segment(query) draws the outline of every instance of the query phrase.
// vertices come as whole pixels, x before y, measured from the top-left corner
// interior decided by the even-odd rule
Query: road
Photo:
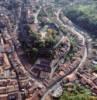
[[[73,73],[75,73],[79,70],[78,69],[82,67],[85,62],[87,58],[87,48],[85,42],[86,41],[84,36],[80,34],[80,33],[76,31],[74,27],[73,28],[65,24],[64,23],[60,18],[60,14],[62,9],[59,9],[57,13],[55,14],[57,18],[57,19],[59,22],[61,24],[72,33],[78,36],[78,38],[82,40],[82,44],[84,47],[84,52],[83,57],[78,67],[66,75],[59,79],[55,82],[54,82],[52,86],[48,88],[48,89],[45,93],[41,99],[41,100],[45,100],[46,97],[54,88],[55,90],[56,84],[60,84],[62,81],[62,79]],[[66,19],[67,19],[67,18],[66,17]],[[69,19],[68,18],[68,20],[69,20]]]
[[[55,48],[57,48],[65,38],[64,35],[54,47]]]
[[[57,16],[57,20],[59,20],[61,24],[68,29],[69,29],[70,32],[78,36],[78,38],[82,40],[82,44],[84,47],[83,46],[84,50],[83,57],[79,65],[75,70],[73,73],[75,73],[79,70],[78,69],[82,67],[86,60],[88,55],[86,44],[86,42],[84,41],[86,41],[85,37],[81,34],[80,35],[79,31],[75,30],[77,28],[74,26],[72,27],[68,25],[65,25],[63,21],[61,20],[60,19],[60,15],[59,17],[61,10],[58,11],[60,11]],[[64,16],[66,20],[67,19],[70,20],[65,16]],[[73,26],[73,23],[72,24]],[[69,28],[67,28],[67,27],[68,27]],[[84,32],[84,34],[85,34],[85,33]]]
[[[41,6],[35,14],[33,14],[35,18],[35,24],[39,23],[38,22],[38,18],[37,18],[41,10]]]
[[[58,22],[62,25],[70,32],[74,34],[81,40],[82,40],[82,43],[84,50],[83,56],[81,61],[78,67],[75,69],[71,71],[67,74],[61,77],[57,80],[55,82],[54,81],[52,85],[49,86],[51,87],[48,87],[47,91],[45,93],[41,99],[41,100],[45,100],[45,98],[52,90],[56,89],[58,85],[62,82],[63,78],[64,78],[73,73],[76,73],[79,69],[80,68],[82,67],[85,62],[87,58],[87,52],[86,41],[85,37],[81,34],[79,33],[79,29],[77,28],[76,27],[68,18],[64,16],[66,20],[67,20],[72,24],[70,25],[74,25],[75,26],[71,26],[67,24],[64,22],[62,21],[64,20],[60,19],[60,14],[62,10],[63,9],[59,9],[57,13],[55,13],[56,17]],[[28,78],[30,80],[36,81],[35,82],[38,86],[40,85],[44,87],[45,88],[43,84],[39,82],[35,79],[33,77],[29,72],[30,71],[26,70],[25,66],[22,65],[24,64],[22,64],[20,59],[18,55],[18,51],[16,50],[13,52],[17,55],[15,56],[17,60],[21,66],[21,68],[24,73]],[[40,13],[42,7],[40,7],[34,15],[35,19],[35,20],[36,25],[38,22],[38,18],[37,18],[39,14],[39,11]],[[10,34],[7,32],[5,33],[9,34],[9,36],[11,36],[13,44],[11,45],[15,46],[14,43],[15,45],[14,41],[15,43],[13,35],[15,34]],[[22,10],[22,7],[20,7],[19,12],[19,19],[22,17],[23,17],[22,12],[23,8]],[[64,38],[63,34],[60,33],[62,37],[61,40],[54,46],[57,47],[59,45]],[[9,19],[7,15],[4,16],[5,18],[8,22],[7,24],[10,26],[11,26],[10,20]],[[14,33],[18,33],[16,32],[18,28],[18,26],[19,20],[18,21],[16,24],[16,26],[14,30]],[[56,67],[52,70],[52,74],[53,74],[55,70],[57,67]],[[56,24],[55,22],[56,26],[59,26]],[[83,34],[85,34],[84,31]]]
[[[12,47],[15,47],[14,52],[15,56],[16,54],[15,58],[17,61],[21,66],[20,66],[23,72],[28,78],[28,80],[30,80],[34,81],[36,85],[40,86],[40,85],[44,88],[45,88],[43,84],[34,78],[32,76],[29,72],[30,71],[26,70],[25,66],[23,65],[18,55],[19,50],[16,50],[17,46],[16,48],[15,45],[16,39],[15,39],[17,36],[16,32],[17,34],[16,30],[17,32],[17,26],[18,28],[17,24],[14,31],[14,33],[9,33],[7,29],[5,32],[5,36],[9,38],[11,38],[11,40],[10,40],[12,43]],[[2,16],[4,16],[7,21],[8,19],[8,23],[7,23],[9,26],[10,22],[8,16],[4,15]]]

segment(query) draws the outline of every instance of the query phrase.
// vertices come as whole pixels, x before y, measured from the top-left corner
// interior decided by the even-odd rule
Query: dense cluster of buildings
[[[43,23],[45,20],[46,24],[43,28],[41,25],[41,21],[37,22],[39,20],[38,17],[40,10],[41,12],[41,7],[38,7],[38,3],[40,4],[39,0],[24,0],[21,4],[22,7],[19,6],[19,16],[16,18],[21,18],[17,21],[18,23],[18,27],[16,31],[12,31],[11,28],[14,26],[16,28],[13,24],[12,20],[10,20],[9,16],[2,14],[0,16],[0,100],[40,100],[40,98],[44,95],[48,88],[60,80],[63,80],[59,83],[70,82],[79,81],[79,84],[81,84],[89,88],[93,91],[93,93],[97,94],[97,71],[87,67],[90,64],[95,67],[94,69],[96,68],[97,64],[97,57],[94,56],[97,55],[97,44],[93,42],[93,54],[89,57],[87,59],[87,63],[90,63],[88,64],[83,64],[82,63],[83,67],[79,68],[80,63],[83,58],[84,55],[85,45],[83,45],[83,41],[72,31],[68,30],[70,29],[68,28],[65,35],[63,35],[63,31],[59,29],[61,25],[61,24],[57,19],[55,14],[51,19],[52,22],[50,22],[50,18],[49,18],[47,13],[46,16],[41,15],[39,16],[43,16],[42,19]],[[53,49],[54,53],[53,55],[54,55],[53,59],[47,58],[46,56],[46,58],[42,56],[37,59],[33,65],[28,59],[21,45],[22,45],[19,40],[18,37],[21,32],[21,38],[25,40],[27,43],[31,43],[31,41],[29,42],[27,31],[22,30],[26,28],[26,24],[30,26],[31,30],[35,32],[39,32],[42,36],[46,37],[46,31],[47,29],[51,29],[56,31],[60,34],[61,34],[58,38],[60,37],[59,41],[56,44]],[[77,41],[76,40],[77,43],[73,57],[65,60],[65,56],[68,57],[69,52],[71,49],[71,44],[70,37],[73,38],[75,37]],[[58,97],[63,93],[63,89],[62,84],[56,84],[55,89],[51,92],[50,96],[54,97]],[[70,24],[72,23],[68,20],[63,18],[62,21],[66,24]],[[44,7],[48,5],[48,0],[43,0],[42,2]],[[49,3],[49,5],[53,3],[55,1],[53,0]],[[41,53],[42,55],[45,51],[46,50],[43,51],[42,49]],[[45,7],[45,12],[47,12],[47,10]],[[10,0],[10,2],[8,2],[8,4],[12,1]],[[67,77],[63,76],[67,75]],[[7,0],[4,1],[7,2]],[[2,4],[3,0],[2,2],[0,2]],[[34,18],[31,17],[36,17]],[[72,27],[73,23],[71,26]]]
[[[13,70],[11,64],[7,55],[7,52],[9,52],[9,47],[8,46],[4,44],[4,41],[1,35],[0,37],[0,99],[3,100],[9,100],[7,99],[11,100],[12,99],[17,100],[19,95],[20,95],[19,92],[19,87],[16,74],[14,70],[14,68]]]

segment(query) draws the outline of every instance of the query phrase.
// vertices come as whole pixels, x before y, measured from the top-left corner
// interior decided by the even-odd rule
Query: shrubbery
[[[88,89],[82,86],[75,84],[72,86],[72,89],[69,85],[68,88],[66,85],[64,88],[64,92],[62,96],[61,95],[60,100],[97,100],[97,97],[93,96],[91,96],[91,91]],[[69,91],[68,89],[69,87]]]

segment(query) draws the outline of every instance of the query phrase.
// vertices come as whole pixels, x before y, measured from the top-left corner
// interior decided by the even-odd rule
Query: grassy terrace
[[[82,5],[84,4],[74,5],[72,6],[67,8],[67,10],[64,10],[64,14],[69,18],[75,23],[81,27],[85,29],[91,33],[91,35],[95,37],[96,36],[97,38],[97,9],[96,11],[97,7],[97,3],[93,3],[90,5]]]

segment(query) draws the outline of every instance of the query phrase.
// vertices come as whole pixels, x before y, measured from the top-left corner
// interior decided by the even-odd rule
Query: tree
[[[76,84],[74,84],[73,87],[72,92],[68,92],[67,89],[68,87],[65,86],[64,92],[62,96],[61,95],[60,100],[94,100],[89,98],[91,98],[90,94],[91,96],[91,94],[90,90],[82,86],[80,86]],[[95,98],[95,97],[94,96],[94,98]],[[95,99],[96,100],[97,98]]]
[[[97,3],[93,2],[93,3],[90,4],[92,5],[86,5],[82,4],[74,5],[70,7],[70,6],[66,9],[68,10],[64,10],[64,14],[76,24],[88,31],[92,37],[97,37],[97,33],[96,35],[97,31],[97,9],[96,11],[97,7]]]

